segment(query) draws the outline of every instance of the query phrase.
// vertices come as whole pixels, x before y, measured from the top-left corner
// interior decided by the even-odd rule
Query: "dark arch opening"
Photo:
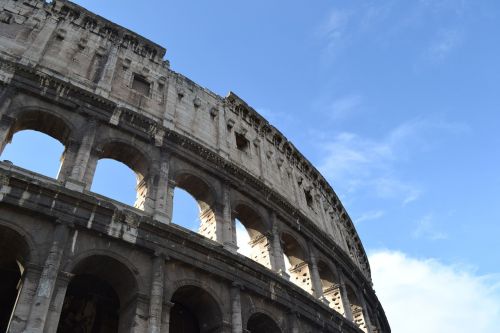
[[[195,286],[182,286],[173,295],[171,300],[174,304],[170,311],[170,328],[169,332],[176,333],[202,333],[219,332],[222,328],[222,313],[219,306],[214,298],[207,291]]]
[[[268,230],[267,226],[260,215],[255,210],[244,204],[237,204],[234,209],[232,218],[233,218],[235,228],[238,228],[238,222],[244,227],[249,237],[248,248],[249,254],[244,254],[259,263],[271,269],[271,256],[269,250],[270,247],[269,240],[266,234]],[[240,237],[245,235],[240,232]],[[237,236],[237,243],[241,242],[239,241]],[[243,246],[241,249],[245,249]]]
[[[254,313],[249,319],[247,323],[247,329],[249,333],[281,333],[281,330],[273,319],[267,315],[262,313]]]
[[[213,208],[214,202],[214,195],[210,187],[200,178],[189,174],[180,174],[175,179],[175,188],[173,213],[175,214],[173,222],[194,231],[197,230],[199,234],[213,240],[217,240],[217,235],[215,213]],[[197,203],[198,211],[198,218],[193,218],[190,213],[192,210],[192,198]],[[176,199],[176,194],[181,198],[182,202]],[[185,212],[183,208],[189,209]],[[190,214],[183,214],[188,211]]]
[[[94,255],[84,259],[71,271],[75,275],[68,286],[58,327],[57,333],[71,333],[76,332],[87,333],[122,332],[133,323],[136,305],[135,296],[137,292],[137,284],[133,273],[123,264],[117,260],[110,257],[99,255]]]
[[[83,274],[74,277],[68,287],[65,298],[57,331],[59,333],[109,333],[118,332],[120,303],[117,295],[113,288],[105,281],[97,277],[90,275]]]
[[[24,271],[24,264],[28,259],[29,250],[27,245],[21,236],[12,230],[4,227],[0,227],[0,332],[7,332],[13,312],[16,306],[17,299],[22,286],[22,279]]]

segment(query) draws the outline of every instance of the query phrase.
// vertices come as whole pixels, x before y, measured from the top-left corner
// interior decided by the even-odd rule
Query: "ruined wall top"
[[[245,171],[264,186],[277,193],[347,253],[367,278],[370,279],[370,270],[366,254],[351,219],[332,188],[320,173],[295,147],[288,139],[242,99],[232,92],[222,97],[198,85],[182,75],[171,70],[168,61],[164,60],[166,49],[69,1],[57,0],[50,3],[40,0],[0,0],[0,82],[6,82],[12,74],[7,63],[21,65],[35,70],[42,86],[56,79],[61,93],[78,89],[105,103],[114,109],[110,122],[118,124],[121,117],[131,117],[143,123],[143,128],[155,138],[155,145],[161,145],[171,131],[197,142],[213,154]]]

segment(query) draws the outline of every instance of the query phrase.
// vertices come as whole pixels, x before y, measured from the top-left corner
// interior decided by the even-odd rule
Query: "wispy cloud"
[[[417,225],[412,235],[416,238],[422,238],[431,240],[435,241],[436,240],[442,240],[448,238],[448,235],[444,232],[439,230],[436,225],[434,220],[434,216],[431,214],[429,214],[417,221]]]
[[[455,29],[445,29],[447,30],[442,30],[437,33],[434,39],[431,43],[428,49],[425,54],[430,61],[434,63],[440,63],[444,61],[457,47],[459,47],[462,41],[462,34],[459,30]]]
[[[330,117],[334,120],[339,120],[347,117],[358,111],[362,103],[362,97],[358,94],[350,94],[337,99],[330,103],[329,107],[325,110],[328,112]]]
[[[473,270],[462,265],[447,265],[432,259],[419,259],[410,257],[401,252],[387,251],[377,251],[369,255],[375,289],[380,300],[383,305],[393,332],[415,333],[420,332],[433,333],[444,332],[465,333],[472,332],[483,333],[497,331],[500,324],[500,275],[480,276]]]
[[[362,214],[362,215],[355,219],[355,223],[360,223],[366,221],[375,220],[379,219],[384,216],[384,211],[380,210],[375,210],[377,211],[369,211]]]
[[[410,154],[430,148],[434,138],[452,133],[462,133],[467,130],[467,126],[459,123],[451,123],[438,120],[416,119],[404,123],[394,128],[385,136],[379,139],[368,138],[351,132],[343,132],[325,140],[322,146],[324,150],[323,160],[319,163],[320,169],[325,176],[338,186],[349,193],[353,193],[360,190],[367,190],[382,198],[394,198],[400,200],[403,206],[418,199],[422,192],[420,185],[408,180],[399,177],[397,170],[399,165],[411,158]]]

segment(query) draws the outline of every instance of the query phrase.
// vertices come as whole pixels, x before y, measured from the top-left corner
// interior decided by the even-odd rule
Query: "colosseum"
[[[50,178],[2,160],[0,166],[0,332],[105,333],[110,332],[215,333],[342,332],[390,333],[390,327],[372,286],[368,259],[350,217],[329,184],[313,165],[271,124],[233,92],[222,98],[170,69],[162,47],[67,0],[0,0],[0,154],[18,131],[33,130],[46,134],[65,145],[57,178]],[[90,191],[98,160],[106,158],[122,162],[136,173],[136,205],[130,206]],[[174,188],[181,188],[195,198],[200,209],[198,233],[172,223]],[[248,257],[238,253],[235,225],[239,220],[250,236]]]

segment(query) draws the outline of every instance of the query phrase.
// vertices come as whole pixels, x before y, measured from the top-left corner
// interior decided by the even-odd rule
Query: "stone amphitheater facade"
[[[388,321],[372,287],[369,262],[352,222],[332,188],[310,162],[275,128],[233,92],[222,98],[170,69],[162,47],[69,1],[0,0],[0,154],[16,132],[33,129],[55,138],[65,146],[57,179],[49,178],[3,161],[0,165],[0,332],[167,332],[176,333],[209,332],[255,333],[300,332],[390,332]],[[129,166],[137,174],[137,198],[134,208],[89,191],[98,160],[105,158],[115,159]],[[195,198],[200,208],[200,225],[198,234],[171,223],[174,188],[182,188]],[[237,254],[235,219],[242,223],[250,235],[251,258]]]

